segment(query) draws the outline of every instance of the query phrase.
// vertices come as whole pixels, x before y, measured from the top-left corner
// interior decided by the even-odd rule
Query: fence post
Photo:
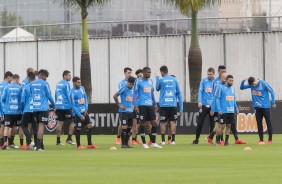
[[[3,75],[5,73],[6,69],[6,42],[4,42],[3,45]]]
[[[226,33],[223,33],[223,55],[224,59],[223,57],[224,61],[224,65],[225,67],[227,63],[226,50]]]
[[[110,66],[111,61],[110,52],[111,54],[110,47],[110,43],[111,45],[110,40],[111,39],[109,36],[108,41],[108,69],[109,73],[108,76],[109,78],[108,83],[109,89],[108,93],[109,99],[109,104],[111,100],[110,101],[111,97],[111,86],[110,88],[111,84],[111,64]]]
[[[74,49],[75,51],[74,46],[74,39],[72,39],[72,59],[73,71],[72,72],[74,76],[75,70],[75,58]]]
[[[184,100],[182,101],[187,102],[187,82],[186,84],[187,76],[187,67],[186,56],[187,58],[186,51],[187,47],[186,43],[187,45],[186,40],[186,35],[183,35],[184,40],[183,41],[183,46],[184,52],[182,53],[184,53],[183,57],[185,58],[183,58],[185,70],[184,68],[184,91],[183,89]]]
[[[262,47],[263,61],[263,80],[265,80],[266,74],[266,68],[265,70],[266,66],[266,62],[265,49],[265,34],[263,31],[262,36]]]
[[[149,66],[149,38],[150,37],[146,36],[146,65]]]

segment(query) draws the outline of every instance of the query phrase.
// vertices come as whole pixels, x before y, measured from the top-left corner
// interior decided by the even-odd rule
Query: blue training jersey
[[[125,111],[124,109],[119,109],[119,112],[133,112],[133,89],[129,89],[127,85],[125,86],[123,86],[117,93],[120,95],[121,99],[121,105],[125,106],[126,107]]]
[[[29,80],[29,78],[27,76],[22,82],[22,88],[26,85],[30,83]]]
[[[3,110],[4,114],[13,115],[21,114],[22,113],[21,106],[20,101],[21,103],[21,97],[22,91],[21,86],[17,85],[19,84],[12,83],[12,84],[7,85],[4,90],[2,96],[2,102],[4,105],[4,106]]]
[[[221,82],[217,84],[215,88],[213,88],[213,95],[211,105],[211,111],[214,112],[219,112],[217,107],[216,100],[216,95],[218,94],[220,87],[225,85],[225,83],[220,81]]]
[[[219,83],[220,85],[222,81],[221,81],[220,77],[218,77],[214,79],[213,84],[212,91],[213,95],[215,95],[216,89]]]
[[[216,95],[216,101],[218,112],[227,113],[235,113],[236,110],[238,113],[238,108],[236,102],[235,90],[233,86],[223,85],[222,85],[218,87],[218,92]]]
[[[157,77],[156,80],[156,90],[159,91],[160,91],[159,103],[160,107],[177,107],[177,100],[179,101],[180,111],[181,112],[183,112],[183,103],[181,91],[179,85],[179,84],[176,78],[169,75],[167,75],[161,78]]]
[[[50,87],[48,82],[41,79],[36,79],[36,80],[31,83],[30,82],[30,87],[32,96],[33,104],[33,110],[34,112],[45,111],[49,110],[49,105],[48,100],[50,101],[53,106],[54,107],[55,107],[55,103],[51,94],[51,92]]]
[[[147,79],[141,78],[139,78],[135,80],[134,89],[134,93],[138,98],[136,101],[138,102],[134,102],[134,106],[137,106],[137,103],[139,107],[140,106],[155,106],[156,104],[156,103],[154,95],[154,90],[153,81],[151,78]]]
[[[70,85],[68,81],[64,79],[65,80],[62,80],[57,84],[55,94],[55,109],[71,109],[70,91]]]
[[[88,111],[88,101],[86,93],[84,87],[81,86],[80,88],[73,87],[70,94],[71,98],[71,103],[72,111],[74,112],[76,116],[81,117],[82,117],[82,113],[84,113],[87,109]]]
[[[118,89],[122,89],[121,88],[127,85],[127,79],[123,79],[120,83],[119,81],[118,88]]]
[[[240,89],[243,90],[250,88],[251,89],[252,101],[252,107],[265,108],[270,108],[271,104],[274,105],[275,103],[275,94],[273,90],[268,83],[263,80],[259,80],[258,82],[258,86],[254,86],[247,84],[246,85],[244,80],[241,82]],[[269,92],[271,95],[272,103],[270,104]]]
[[[214,78],[209,80],[208,78],[205,78],[201,80],[198,94],[198,103],[202,103],[202,105],[207,106],[207,105],[211,106],[211,104],[213,96],[213,86],[214,88],[213,84],[215,79]]]
[[[30,83],[28,84],[27,84],[23,87],[22,88],[21,104],[21,108],[23,111],[23,113],[29,112],[33,112],[33,100],[30,87]]]

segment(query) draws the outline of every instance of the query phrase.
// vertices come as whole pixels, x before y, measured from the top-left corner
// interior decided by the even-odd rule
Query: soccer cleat
[[[20,148],[16,145],[14,144],[10,144],[12,145],[9,145],[9,147],[14,149],[18,149]]]
[[[151,148],[162,148],[162,146],[160,146],[156,143],[152,143],[151,146]]]
[[[116,138],[116,144],[119,145],[121,144],[121,142],[120,138]]]
[[[71,140],[66,140],[66,144],[72,145],[76,145],[76,143]]]
[[[272,140],[268,140],[267,144],[272,144]]]
[[[168,140],[167,143],[170,144],[171,144],[171,140]]]
[[[220,145],[224,146],[225,142],[226,141],[220,141]]]
[[[175,145],[176,144],[174,140],[173,142],[172,140],[171,145]]]
[[[147,144],[149,145],[153,144],[152,143],[151,139],[150,142],[149,140]]]
[[[159,144],[164,145],[166,144],[165,141],[163,141]]]
[[[226,142],[225,141],[224,146],[229,146],[229,144],[230,143]]]
[[[80,145],[80,146],[77,147],[78,150],[84,150],[84,147]]]
[[[216,141],[215,145],[218,146],[222,146],[219,141]]]
[[[144,144],[141,146],[145,149],[148,149],[150,147],[146,144]]]
[[[26,149],[24,145],[20,145],[20,149],[22,150]]]
[[[127,148],[135,148],[131,146],[129,146],[131,145],[127,145],[126,144]]]
[[[58,143],[55,145],[60,146],[64,146],[64,144],[62,143]]]
[[[238,139],[239,140],[235,140],[235,144],[245,144],[247,143],[242,140]]]
[[[132,141],[132,145],[136,145],[143,144],[141,142],[137,141],[133,140],[135,141]]]
[[[207,137],[206,140],[210,145],[213,145],[213,142],[211,138],[209,137]]]
[[[199,144],[199,140],[197,139],[196,139],[191,143],[194,144]]]
[[[127,145],[121,145],[121,148],[127,148]]]
[[[33,150],[35,146],[34,142],[31,142],[29,146],[29,150]]]
[[[266,144],[262,141],[260,141],[256,144],[260,145],[264,145]]]
[[[44,151],[44,149],[40,148],[38,149],[35,150],[37,151]]]
[[[88,145],[87,148],[90,149],[99,149],[99,147],[92,144],[90,145]]]

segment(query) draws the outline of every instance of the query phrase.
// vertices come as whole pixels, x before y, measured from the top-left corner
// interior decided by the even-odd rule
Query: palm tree
[[[191,37],[191,39],[188,58],[189,76],[190,92],[191,98],[191,102],[197,102],[198,90],[199,85],[201,80],[202,64],[202,55],[199,43],[198,34],[198,28],[197,21],[198,11],[205,7],[210,6],[210,5],[215,3],[215,1],[219,2],[220,4],[220,0],[165,0],[166,3],[174,5],[178,8],[182,14],[188,16],[191,11],[192,22]]]
[[[105,4],[108,0],[58,0],[64,5],[68,7],[77,7],[79,8],[81,12],[82,22],[81,26],[82,30],[81,52],[81,66],[80,71],[82,85],[86,88],[85,89],[88,99],[88,102],[91,103],[92,99],[92,93],[91,72],[90,59],[89,52],[89,48],[88,31],[87,18],[88,14],[88,10],[90,7],[101,6]]]

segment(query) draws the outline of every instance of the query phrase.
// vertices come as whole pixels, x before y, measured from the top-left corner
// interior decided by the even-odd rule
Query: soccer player
[[[29,80],[28,74],[31,72],[33,73],[36,71],[32,68],[28,68],[26,71],[26,73],[27,77],[23,80],[21,85],[22,87],[22,89],[25,85],[30,83]]]
[[[143,144],[143,148],[148,148],[150,147],[146,144],[145,135],[145,127],[148,123],[152,125],[151,133],[152,131],[152,143],[151,147],[154,148],[163,148],[156,143],[157,127],[156,115],[157,105],[155,100],[154,91],[153,80],[150,78],[151,74],[151,69],[148,67],[144,67],[143,70],[143,77],[138,79],[135,81],[134,90],[134,95],[138,97],[137,102],[138,100],[138,106],[135,105],[136,109],[140,116],[140,122],[141,120],[140,129],[140,133],[142,140]]]
[[[133,99],[133,91],[132,89],[134,85],[135,79],[134,77],[129,77],[126,85],[119,89],[119,91],[115,93],[115,94],[113,97],[116,103],[119,108],[121,125],[122,131],[121,135],[121,139],[122,143],[121,148],[131,148],[128,144],[128,143],[133,122],[133,103],[132,105]],[[118,97],[119,96],[121,96],[121,103],[119,102]]]
[[[0,82],[0,104],[2,109],[2,113],[3,113],[3,108],[4,108],[1,98],[5,87],[10,84],[11,80],[12,82],[12,78],[13,74],[10,71],[6,71],[8,72],[5,72],[4,76],[4,80],[1,84]],[[4,130],[5,126],[4,121],[4,117],[3,119],[4,114],[3,114],[2,115],[0,123],[1,128],[0,133],[1,131],[0,136],[0,147],[2,147],[4,143]]]
[[[139,115],[137,111],[136,112],[135,108],[134,106],[133,116],[133,120],[132,131],[131,129],[132,133],[132,145],[134,145],[143,144],[137,140],[138,131],[140,123]],[[143,76],[143,71],[142,69],[138,69],[135,73],[136,77],[138,78],[142,78]],[[138,104],[137,105],[138,107]]]
[[[20,107],[22,88],[21,90],[21,86],[18,85],[20,79],[19,75],[15,74],[14,74],[12,78],[11,84],[7,85],[4,90],[2,96],[2,102],[4,105],[5,122],[4,137],[4,142],[3,149],[5,149],[9,146],[13,148],[17,148],[19,147],[15,146],[11,137],[11,132],[12,128],[15,129],[18,125],[20,129],[20,124],[18,124],[18,121],[20,121],[22,117],[21,112],[22,114],[21,105]],[[20,135],[20,140],[21,150],[23,147],[23,135],[24,134]],[[8,142],[8,137],[9,139],[9,145]]]
[[[239,112],[236,102],[236,99],[235,90],[233,86],[232,87],[234,80],[232,75],[228,75],[226,79],[227,83],[224,85],[219,87],[216,96],[216,101],[218,112],[220,118],[219,122],[218,135],[221,136],[224,129],[225,128],[226,128],[225,133],[225,141],[224,146],[228,146],[229,142],[228,141],[232,123],[235,123],[234,118],[235,112],[238,116]]]
[[[211,133],[215,126],[214,117],[210,115],[212,98],[213,98],[213,85],[215,72],[214,68],[209,68],[207,72],[207,77],[201,80],[198,96],[198,106],[200,110],[199,111],[199,116],[197,124],[196,134],[196,138],[193,142],[192,144],[197,144],[199,143],[199,139],[206,116],[209,115],[210,130],[210,134]]]
[[[21,107],[22,111],[23,109],[22,125],[23,131],[26,137],[26,148],[24,149],[28,149],[32,150],[36,144],[37,142],[37,126],[34,118],[33,111],[33,102],[30,87],[31,85],[29,84],[35,80],[35,76],[34,72],[29,72],[27,78],[28,78],[28,82],[22,88]],[[30,133],[29,125],[31,125],[34,135],[34,139],[35,143],[32,142],[31,131]]]
[[[63,76],[63,80],[62,80],[57,84],[55,94],[55,106],[58,123],[58,125],[56,129],[57,136],[57,140],[56,145],[60,145],[62,146],[65,144],[62,144],[60,138],[63,125],[66,120],[71,120],[72,118],[71,104],[70,95],[70,86],[69,82],[71,79],[71,72],[67,70],[65,70],[62,75]],[[72,141],[72,137],[74,129],[74,123],[73,121],[70,123],[68,136],[66,142],[68,144],[73,145],[77,144]]]
[[[268,140],[267,144],[272,144],[272,126],[270,116],[270,106],[271,108],[271,105],[274,110],[276,108],[275,99],[275,94],[273,90],[269,84],[265,81],[263,80],[259,80],[253,77],[249,77],[241,82],[240,90],[244,90],[249,88],[251,89],[252,99],[252,105],[255,109],[255,115],[256,117],[258,130],[259,140],[258,144],[266,144],[264,143],[263,134],[263,128],[262,123],[263,117],[265,118],[267,126],[268,134]],[[271,94],[271,98],[272,100],[270,105],[269,92]],[[245,84],[246,80],[249,83]]]
[[[183,112],[183,103],[181,91],[179,85],[179,84],[176,78],[169,75],[168,72],[168,67],[166,66],[160,66],[160,71],[162,78],[157,77],[156,75],[156,90],[161,92],[160,93],[159,102],[160,110],[160,114],[161,132],[162,142],[161,144],[165,145],[165,140],[166,124],[168,121],[171,128],[172,139],[170,144],[175,145],[176,124],[177,118],[177,100],[179,100],[180,113],[182,114]]]
[[[49,107],[48,100],[50,101],[54,108],[55,104],[55,103],[51,94],[51,89],[50,91],[49,83],[46,81],[49,75],[48,71],[44,69],[41,69],[38,73],[38,79],[37,79],[30,84],[31,93],[33,102],[33,110],[34,116],[38,125],[37,141],[36,150],[39,151],[44,151],[43,141],[44,129],[46,124],[48,124],[49,112]]]
[[[128,67],[125,67],[124,69],[124,73],[125,79],[122,80],[118,85],[118,89],[120,89],[124,86],[126,86],[128,78],[130,77],[132,73],[132,69]],[[120,139],[122,128],[121,130],[121,126],[119,123],[117,136],[116,140],[116,144],[120,144]]]
[[[88,114],[88,102],[84,87],[82,86],[81,85],[81,81],[79,77],[73,77],[72,82],[73,80],[73,87],[70,94],[71,98],[71,103],[73,113],[74,111],[75,117],[74,119],[75,123],[75,132],[77,144],[77,149],[82,150],[85,148],[81,145],[80,140],[81,128],[86,127],[86,131],[88,144],[87,148],[90,149],[96,149],[100,148],[92,144],[92,134],[91,132],[92,128],[92,124],[90,120],[90,118]]]

